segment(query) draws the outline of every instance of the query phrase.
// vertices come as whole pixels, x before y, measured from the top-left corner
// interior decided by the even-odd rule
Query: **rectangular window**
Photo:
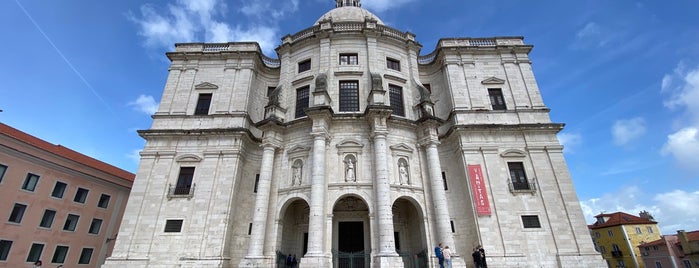
[[[43,215],[40,223],[39,226],[45,228],[51,228],[53,222],[56,214],[56,211],[54,210],[46,209]]]
[[[690,261],[688,260],[683,260],[684,267],[687,268],[692,268],[692,265]],[[0,253],[1,255],[1,251]]]
[[[269,97],[276,88],[274,87],[268,87],[267,90],[266,96]]]
[[[195,110],[194,115],[208,115],[212,99],[212,94],[210,93],[201,93],[203,94],[199,94],[197,104]]]
[[[662,268],[662,266],[661,262],[656,261],[655,264],[656,268]]]
[[[342,53],[344,54],[340,54],[339,60],[339,64],[342,65],[358,65],[358,54],[356,53]]]
[[[403,88],[398,86],[389,84],[389,97],[390,105],[393,110],[392,114],[399,116],[405,116],[403,101],[402,89]]]
[[[639,227],[635,227],[636,233],[638,234],[642,234],[641,228]]]
[[[541,228],[541,225],[539,219],[537,215],[523,215],[521,216],[522,220],[524,229],[525,228]]]
[[[606,252],[606,248],[604,246],[600,246],[600,253],[605,254]]]
[[[450,224],[452,233],[455,233],[455,229],[454,222],[452,221],[450,221]]]
[[[394,70],[399,71],[401,70],[400,65],[400,61],[395,59],[390,58],[386,58],[387,68],[390,69]]]
[[[0,183],[1,183],[3,179],[7,169],[7,166],[5,165],[0,164]]]
[[[508,167],[510,175],[514,190],[532,190],[528,182],[525,172],[524,167],[522,162],[508,162]]]
[[[110,195],[104,194],[102,194],[98,202],[98,207],[103,208],[107,208],[109,204],[110,200]]]
[[[252,223],[249,224],[248,235],[251,235],[252,227]]]
[[[446,173],[444,171],[442,172],[441,172],[443,184],[444,185],[444,189],[445,191],[448,190],[447,181]]]
[[[311,60],[309,59],[302,61],[298,63],[298,73],[301,73],[307,71],[311,69]]]
[[[92,254],[94,249],[90,248],[83,248],[79,259],[78,264],[88,264],[90,263]]]
[[[503,95],[501,89],[493,88],[489,89],[488,90],[489,96],[493,111],[494,110],[506,110],[506,107]]]
[[[88,232],[91,234],[99,234],[103,220],[101,219],[93,219],[92,221]]]
[[[27,205],[15,203],[12,211],[8,220],[10,222],[17,223],[21,223],[22,219],[27,207]]]
[[[52,192],[51,196],[54,197],[59,198],[63,198],[65,191],[67,187],[67,184],[62,182],[57,181],[52,191]]]
[[[28,173],[22,186],[23,191],[24,190],[31,191],[33,192],[35,189],[38,183],[40,176],[30,173]]]
[[[41,257],[43,250],[44,246],[43,244],[33,243],[27,256],[26,262],[35,262],[41,259]]]
[[[73,201],[76,202],[80,203],[84,203],[86,202],[89,191],[89,190],[82,188],[78,188]]]
[[[298,88],[296,91],[296,101],[295,118],[298,118],[306,116],[305,110],[304,109],[309,107],[309,86],[303,86],[305,87]]]
[[[258,192],[259,178],[260,174],[256,174],[254,183],[254,187],[253,192],[256,193]]]
[[[647,232],[650,233],[654,233],[653,230],[653,228],[651,227],[647,227]]]
[[[64,263],[69,249],[69,247],[65,246],[56,246],[56,248],[54,252],[54,254],[51,261],[53,263]]]
[[[609,237],[613,237],[613,231],[612,230],[608,230],[608,235]]]
[[[617,266],[618,268],[622,268],[626,267],[624,261],[622,260],[617,260]]]
[[[342,112],[359,111],[359,81],[340,81],[339,83],[340,105],[339,110]]]
[[[72,214],[68,214],[64,225],[63,230],[68,231],[75,231],[79,220],[79,216],[77,215]]]
[[[181,232],[182,224],[183,224],[183,220],[167,220],[165,225],[164,232],[169,233]]]
[[[13,241],[5,240],[0,240],[0,261],[6,261],[8,258],[10,250],[12,246]]]
[[[178,178],[174,192],[175,195],[189,195],[191,191],[195,167],[181,167],[179,173]]]

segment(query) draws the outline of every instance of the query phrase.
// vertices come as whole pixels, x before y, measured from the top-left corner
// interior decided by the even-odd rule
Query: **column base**
[[[405,266],[401,257],[397,255],[378,255],[374,257],[374,263],[371,267],[384,268],[404,268]]]
[[[273,258],[265,257],[247,257],[243,259],[242,259],[238,267],[243,268],[261,268],[274,267],[275,263]]]
[[[300,260],[299,267],[333,267],[332,259],[328,257],[324,256],[311,256],[307,257],[302,257]]]

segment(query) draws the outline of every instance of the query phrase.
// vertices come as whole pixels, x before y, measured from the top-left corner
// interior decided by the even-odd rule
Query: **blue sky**
[[[399,0],[363,0],[363,6],[376,14],[389,26],[414,33],[423,46],[422,55],[431,52],[439,38],[458,37],[524,36],[526,43],[534,45],[531,56],[535,74],[553,122],[566,123],[566,129],[559,135],[587,222],[600,212],[624,211],[633,214],[645,209],[654,215],[664,234],[673,234],[677,229],[699,230],[699,47],[699,2],[691,0],[665,1],[598,0],[594,1],[549,1],[499,0],[495,1]],[[149,128],[167,77],[168,61],[164,55],[177,42],[258,41],[268,56],[276,57],[274,50],[283,35],[295,33],[310,26],[323,14],[335,6],[332,0],[248,1],[197,0],[155,1],[69,1],[8,0],[0,2],[0,32],[5,38],[0,44],[0,82],[0,121],[50,142],[62,145],[135,173],[138,165],[138,152],[145,144],[135,131]]]

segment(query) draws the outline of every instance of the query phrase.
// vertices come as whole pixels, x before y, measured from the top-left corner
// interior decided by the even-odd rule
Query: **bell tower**
[[[336,0],[336,7],[344,7],[348,6],[361,7],[361,5],[360,0]]]

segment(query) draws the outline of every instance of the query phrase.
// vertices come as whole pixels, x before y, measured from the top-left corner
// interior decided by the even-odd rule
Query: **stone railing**
[[[382,25],[377,25],[377,29],[382,32],[382,34],[387,36],[401,39],[405,39],[407,38],[407,34],[393,28]]]
[[[307,38],[314,35],[320,28],[319,26],[314,26],[309,28],[308,28],[301,31],[291,36],[291,42],[295,42],[299,40]]]
[[[360,31],[364,28],[364,23],[352,22],[348,22],[344,23],[337,23],[333,25],[333,30],[338,32],[345,31]]]
[[[233,42],[231,43],[184,43],[176,44],[176,52],[199,52],[210,53],[232,51],[257,52],[260,52],[260,56],[262,62],[268,67],[272,68],[276,68],[280,67],[280,60],[271,58],[266,56],[261,52],[258,44],[253,42]]]
[[[441,48],[450,47],[486,47],[509,46],[513,46],[524,45],[522,37],[495,37],[493,38],[457,38],[441,39],[438,43],[437,47],[434,51],[429,54],[418,57],[418,64],[429,64],[433,62]]]

